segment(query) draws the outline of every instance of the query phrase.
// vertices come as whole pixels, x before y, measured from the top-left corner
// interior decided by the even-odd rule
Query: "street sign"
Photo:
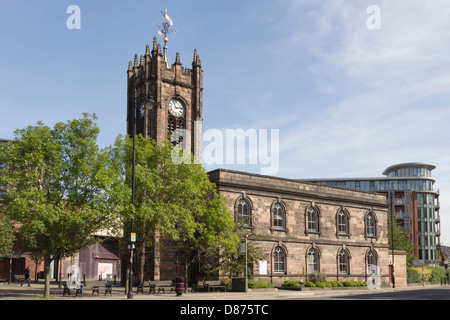
[[[243,238],[240,239],[241,249],[241,253],[245,253],[247,251],[246,248],[247,250],[246,245],[246,238],[241,239]]]
[[[412,266],[413,265],[414,267],[418,267],[423,266],[425,265],[425,261],[423,260],[413,260]]]
[[[131,242],[136,242],[136,233],[131,233]]]

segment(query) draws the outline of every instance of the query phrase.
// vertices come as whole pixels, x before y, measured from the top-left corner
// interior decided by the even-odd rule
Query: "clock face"
[[[182,116],[184,113],[184,107],[183,103],[179,100],[175,99],[172,99],[169,103],[169,111],[173,116],[178,117]]]

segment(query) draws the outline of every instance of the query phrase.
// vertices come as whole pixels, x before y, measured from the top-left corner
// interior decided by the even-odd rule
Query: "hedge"
[[[367,286],[367,283],[366,282],[354,281],[344,281],[343,284],[343,286],[348,287],[354,287],[363,286]]]
[[[290,281],[286,281],[281,285],[284,287],[300,287],[303,283],[301,281],[297,280],[288,280]]]
[[[314,283],[316,287],[325,288],[326,286],[326,282],[316,282]]]
[[[414,269],[408,268],[407,271],[407,283],[421,283],[422,281],[422,277],[420,273],[418,271]]]
[[[447,277],[447,270],[444,268],[439,266],[433,267],[429,266],[425,266],[423,272],[424,272],[425,282],[428,282],[432,284],[438,284]],[[411,267],[407,269],[407,283],[418,283],[422,282],[422,267]]]
[[[270,283],[266,282],[253,280],[249,280],[248,283],[248,288],[274,288],[274,285]]]
[[[431,279],[431,283],[434,284],[438,284],[445,279],[447,279],[447,274],[446,269],[445,269],[441,267],[436,267],[432,270]]]
[[[329,287],[356,287],[367,286],[367,282],[355,281],[343,281],[345,282],[337,281],[317,281],[315,282],[309,281],[303,284],[301,281],[289,280],[291,281],[286,281],[281,285],[284,287],[299,287],[303,285],[305,287],[318,287],[322,288]]]

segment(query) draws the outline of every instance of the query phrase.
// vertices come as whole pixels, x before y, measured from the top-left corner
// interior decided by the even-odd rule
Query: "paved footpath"
[[[63,287],[53,283],[50,286],[50,300],[77,300],[81,301],[86,300],[279,300],[300,298],[311,299],[327,296],[362,294],[368,294],[384,292],[391,292],[407,290],[415,290],[425,288],[439,288],[440,285],[415,286],[395,288],[388,288],[372,290],[365,288],[361,289],[333,290],[322,290],[300,291],[277,289],[268,291],[260,290],[250,290],[248,293],[236,292],[192,293],[188,292],[178,296],[173,291],[172,293],[148,294],[148,287],[144,294],[136,294],[134,290],[133,298],[129,299],[124,293],[124,286],[119,286],[113,287],[112,295],[104,294],[105,289],[100,283],[99,294],[92,294],[89,284],[84,291],[83,297],[76,296],[73,290],[70,296],[63,296]],[[8,284],[0,283],[0,300],[37,300],[42,299],[44,291],[44,285],[41,281],[40,283],[32,283],[29,288],[26,283],[22,286],[16,283]]]
[[[388,297],[392,292],[401,294],[412,293],[416,290],[442,288],[438,286],[420,286],[396,288],[388,288],[372,290],[366,289],[322,290],[298,291],[281,289],[269,291],[256,290],[245,293],[226,292],[200,293],[185,293],[178,297],[175,293],[148,294],[148,287],[145,294],[134,294],[132,299],[128,299],[124,292],[124,287],[114,287],[112,295],[104,295],[105,288],[99,287],[100,295],[92,295],[92,289],[84,291],[84,296],[63,296],[63,289],[56,284],[51,285],[51,298],[43,299],[44,283],[32,283],[30,287],[17,284],[0,284],[0,304],[5,319],[25,315],[29,312],[48,312],[66,317],[113,319],[127,315],[127,318],[137,319],[138,315],[152,317],[156,315],[162,315],[170,319],[193,319],[202,318],[234,320],[256,318],[260,320],[278,320],[290,317],[301,310],[302,316],[310,317],[317,317],[318,309],[322,318],[335,318],[337,309],[352,310],[356,303],[359,308],[373,311],[379,308],[377,297],[377,293],[385,293]],[[412,318],[416,316],[417,308],[407,308],[402,305],[402,315],[406,318]],[[352,296],[359,300],[362,293],[364,301],[351,300]],[[374,293],[374,299],[366,298]],[[399,301],[395,301],[395,306],[399,306]]]

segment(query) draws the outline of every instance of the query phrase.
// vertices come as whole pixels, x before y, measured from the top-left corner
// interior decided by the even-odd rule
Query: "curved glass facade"
[[[356,190],[375,192],[383,192],[387,194],[387,202],[391,198],[394,203],[390,207],[395,213],[396,219],[410,231],[413,242],[417,247],[416,252],[417,258],[430,261],[436,261],[436,250],[438,233],[436,223],[438,216],[435,201],[438,198],[439,192],[433,189],[435,180],[433,180],[431,171],[436,167],[429,163],[413,163],[397,164],[386,169],[383,173],[386,177],[375,178],[323,179],[309,180],[309,181],[332,186],[348,188]],[[413,221],[418,221],[416,226]],[[418,216],[412,218],[412,214]],[[410,208],[414,205],[414,209]]]
[[[397,180],[399,184],[404,181],[397,179],[407,178],[406,182],[410,190],[416,192],[417,208],[417,228],[418,250],[418,258],[429,261],[436,261],[436,214],[435,199],[439,194],[433,190],[434,179],[431,178],[431,172],[435,167],[434,165],[422,163],[409,163],[396,165],[386,169],[384,173],[388,178]],[[413,179],[419,177],[422,179]]]
[[[431,169],[427,168],[406,168],[402,169],[398,169],[393,171],[388,174],[388,177],[431,177]]]
[[[316,182],[327,185],[341,187],[349,188],[357,190],[368,191],[380,191],[401,190],[424,191],[429,191],[434,192],[433,188],[434,180],[422,179],[409,179],[401,180],[397,179],[379,178],[383,180],[364,180],[360,179],[345,180],[333,181],[316,181]]]

